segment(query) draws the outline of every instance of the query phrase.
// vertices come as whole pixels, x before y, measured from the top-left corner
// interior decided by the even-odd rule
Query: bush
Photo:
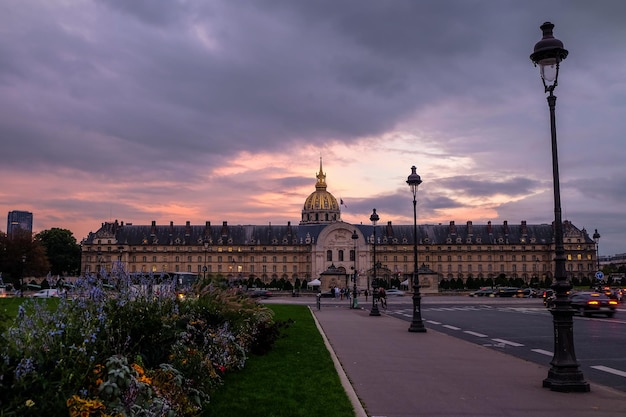
[[[135,286],[124,276],[108,278],[119,291],[106,292],[100,282],[92,278],[80,280],[55,309],[47,308],[47,300],[27,299],[19,308],[17,316],[0,336],[2,360],[0,364],[0,407],[6,415],[59,415],[84,416],[122,415],[133,416],[198,416],[209,400],[210,393],[221,384],[225,373],[242,368],[250,352],[266,352],[278,336],[278,327],[270,310],[235,292],[207,286],[198,288],[183,299],[179,298],[173,283],[159,282],[148,277]]]

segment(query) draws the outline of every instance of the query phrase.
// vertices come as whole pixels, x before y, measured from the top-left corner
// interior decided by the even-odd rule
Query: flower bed
[[[80,280],[54,310],[50,311],[43,300],[28,300],[20,307],[17,318],[0,337],[0,407],[5,415],[136,416],[197,416],[209,401],[211,392],[222,383],[224,373],[242,368],[251,352],[265,352],[277,338],[278,328],[270,311],[245,296],[232,291],[200,285],[184,298],[179,297],[174,284],[147,277],[139,286],[125,276],[110,277],[106,284],[91,278]]]

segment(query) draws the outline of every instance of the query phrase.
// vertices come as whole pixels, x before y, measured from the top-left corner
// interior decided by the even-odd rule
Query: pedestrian
[[[368,299],[369,292],[367,288],[364,292],[364,295],[367,303]]]
[[[384,288],[382,287],[380,287],[378,291],[378,297],[380,301],[382,307],[385,309],[387,308],[386,296],[386,292]]]

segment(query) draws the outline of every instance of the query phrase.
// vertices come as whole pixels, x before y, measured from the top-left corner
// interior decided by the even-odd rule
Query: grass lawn
[[[275,312],[277,320],[292,320],[288,328],[282,330],[280,338],[268,354],[249,358],[243,370],[226,376],[225,384],[212,396],[210,406],[203,416],[236,417],[299,417],[354,417],[355,413],[342,385],[331,358],[309,310],[306,306],[292,305],[266,305]]]

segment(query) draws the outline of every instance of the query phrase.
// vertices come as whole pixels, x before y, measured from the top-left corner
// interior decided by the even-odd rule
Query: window
[[[344,252],[343,250],[339,250],[338,253],[338,261],[344,261]]]
[[[332,262],[332,252],[331,250],[327,250],[326,255],[326,260],[330,262],[331,260]]]

